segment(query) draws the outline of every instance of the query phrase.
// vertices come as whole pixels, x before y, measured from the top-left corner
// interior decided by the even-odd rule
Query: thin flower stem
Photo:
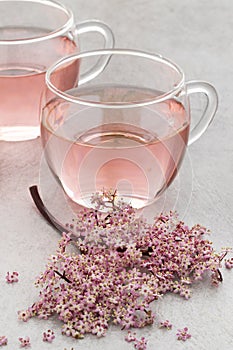
[[[228,253],[228,251],[224,252],[220,257],[219,260],[221,261],[225,258]]]
[[[44,218],[50,225],[61,233],[66,232],[66,233],[70,232],[70,230],[57,220],[49,211],[44,204],[42,200],[38,191],[38,187],[35,185],[34,185],[29,188],[29,189],[31,196],[37,208],[41,214]]]
[[[67,283],[72,283],[65,275],[65,273],[61,274],[59,271],[55,270],[54,269],[54,273],[55,273],[61,277],[61,279],[65,280]]]
[[[218,274],[217,278],[219,282],[223,282],[223,279],[221,271],[218,269],[217,270],[217,274]]]

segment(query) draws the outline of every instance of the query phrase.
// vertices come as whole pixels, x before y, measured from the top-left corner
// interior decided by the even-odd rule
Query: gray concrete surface
[[[212,230],[211,239],[217,249],[228,246],[233,246],[233,212],[233,120],[232,116],[233,40],[233,2],[229,0],[195,0],[191,1],[183,0],[127,0],[63,0],[74,11],[77,22],[93,18],[105,21],[114,31],[117,47],[135,48],[152,52],[158,52],[171,59],[182,67],[186,75],[186,79],[201,79],[211,82],[217,89],[219,96],[219,106],[215,119],[207,131],[196,143],[189,147],[180,177],[181,181],[173,184],[166,198],[175,193],[177,201],[172,201],[172,208],[177,209],[188,224],[200,223]],[[70,350],[73,346],[74,350],[123,349],[133,349],[132,344],[125,343],[123,334],[118,328],[111,328],[105,338],[99,339],[89,336],[80,341],[65,337],[60,334],[60,323],[53,319],[46,321],[32,319],[27,324],[17,320],[17,311],[28,306],[36,299],[38,292],[33,284],[37,275],[44,269],[47,257],[55,251],[58,237],[57,233],[43,221],[35,209],[29,196],[28,187],[39,182],[41,154],[40,139],[18,143],[0,142],[0,216],[1,220],[0,241],[0,335],[7,335],[10,343],[6,348],[13,350],[19,349],[18,336],[31,336],[32,350]],[[206,282],[197,284],[193,289],[193,297],[188,301],[172,296],[167,296],[155,305],[158,315],[173,322],[175,328],[169,332],[163,332],[155,326],[138,332],[148,337],[148,350],[176,350],[180,349],[197,350],[233,350],[233,272],[223,269],[223,284],[218,288],[213,288]],[[185,343],[179,342],[175,338],[176,329],[188,326],[193,337]],[[6,272],[16,270],[20,273],[20,282],[16,285],[7,285],[4,280]],[[56,339],[52,344],[42,343],[42,332],[50,327],[56,332]],[[97,46],[95,40],[88,35],[80,41],[83,50]],[[151,215],[155,212],[152,206],[146,211]],[[50,205],[56,205],[56,201],[50,201]],[[166,207],[170,203],[167,198]]]

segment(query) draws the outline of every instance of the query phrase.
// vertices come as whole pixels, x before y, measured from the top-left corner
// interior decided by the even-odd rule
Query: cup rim
[[[0,37],[0,45],[11,45],[28,44],[42,41],[54,38],[55,37],[59,36],[67,32],[68,29],[73,25],[74,21],[74,19],[73,12],[68,8],[65,5],[53,0],[0,0],[0,3],[6,2],[8,3],[13,2],[24,3],[28,2],[29,3],[35,3],[43,5],[49,5],[47,6],[53,7],[62,11],[67,15],[67,20],[63,25],[52,31],[47,34],[33,37],[32,38],[14,39],[10,39],[2,40]]]
[[[151,53],[139,50],[131,49],[127,49],[116,48],[112,49],[102,49],[72,54],[64,57],[60,59],[54,63],[47,69],[45,77],[46,84],[50,91],[56,95],[62,98],[68,102],[79,104],[92,107],[111,108],[129,108],[143,106],[147,106],[156,103],[162,102],[170,98],[174,97],[184,86],[185,78],[183,70],[175,63],[169,59],[159,54],[155,53]],[[158,62],[164,63],[168,66],[172,68],[180,75],[180,79],[178,83],[174,87],[163,94],[146,101],[141,101],[130,103],[131,102],[121,103],[117,102],[107,103],[92,101],[84,100],[64,92],[60,90],[52,83],[50,78],[53,73],[59,68],[63,65],[65,65],[74,60],[77,59],[100,55],[101,56],[105,55],[109,55],[109,61],[112,54],[119,55],[128,55],[151,59]],[[79,80],[79,86],[86,81]],[[98,73],[90,79],[88,81],[96,77],[100,72],[99,70]],[[104,70],[105,66],[101,69]]]

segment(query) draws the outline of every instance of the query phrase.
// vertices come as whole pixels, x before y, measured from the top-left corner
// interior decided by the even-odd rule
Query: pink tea
[[[64,56],[75,52],[77,49],[75,42],[65,37],[59,37],[48,40],[46,40],[30,45],[30,44],[6,46],[2,45],[0,59],[0,140],[13,141],[35,138],[39,135],[40,101],[42,93],[45,87],[45,73],[47,68],[55,61]],[[73,86],[73,80],[77,75],[77,68],[75,62],[60,70],[57,75],[67,76],[67,79],[62,79],[57,85],[62,89]],[[0,29],[0,37],[14,38],[17,31],[18,37],[27,37],[27,30],[20,28]],[[31,28],[29,33],[33,32],[32,36],[36,36],[37,31],[40,36],[43,30]]]
[[[178,170],[184,154],[189,134],[189,118],[183,105],[175,99],[171,99],[152,106],[133,108],[124,108],[115,110],[111,108],[104,109],[92,107],[81,106],[75,111],[65,102],[58,99],[53,99],[44,110],[41,133],[45,151],[45,155],[50,168],[69,197],[78,204],[91,207],[91,199],[94,193],[106,190],[117,190],[119,197],[130,203],[136,208],[140,208],[154,201],[172,181]],[[119,95],[126,96],[130,94],[131,98],[135,92],[136,100],[139,94],[146,96],[148,92],[130,88],[105,86],[99,88],[77,89],[81,95],[98,101],[103,94],[110,97]]]

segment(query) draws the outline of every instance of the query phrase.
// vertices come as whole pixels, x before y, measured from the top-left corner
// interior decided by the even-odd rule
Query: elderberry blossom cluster
[[[120,201],[116,201],[116,192],[101,195],[96,194],[93,199],[97,204],[97,210],[85,209],[80,212],[70,226],[72,233],[64,233],[55,254],[51,256],[45,270],[37,280],[36,285],[41,288],[38,300],[26,310],[18,313],[23,322],[34,316],[45,319],[55,314],[63,323],[62,334],[79,339],[83,338],[85,334],[90,333],[98,337],[105,336],[110,324],[118,325],[121,329],[140,328],[153,324],[155,317],[152,311],[151,303],[168,292],[177,294],[186,299],[191,297],[191,284],[202,279],[204,275],[208,275],[214,285],[218,285],[222,279],[219,269],[221,264],[222,254],[218,254],[214,251],[211,241],[204,239],[204,234],[209,233],[206,229],[199,225],[189,228],[184,222],[180,221],[175,213],[161,214],[150,225],[144,217],[138,217],[136,212],[131,206]],[[130,332],[127,341],[134,341],[136,349],[146,349],[146,339],[137,340]],[[178,338],[184,340],[190,338],[186,328],[179,331]],[[169,330],[172,326],[168,320],[160,325]],[[72,252],[68,247],[75,244],[77,248],[77,253]],[[54,336],[49,334],[47,341]],[[98,211],[104,207],[106,212]]]

